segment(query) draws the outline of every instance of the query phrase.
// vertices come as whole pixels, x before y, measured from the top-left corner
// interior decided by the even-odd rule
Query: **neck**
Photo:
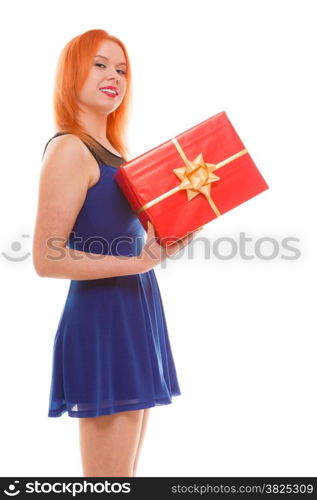
[[[108,141],[106,132],[107,128],[107,115],[103,114],[98,114],[89,110],[85,110],[85,112],[81,111],[78,114],[78,118],[80,123],[84,128],[87,133],[102,144],[109,145],[109,141]]]

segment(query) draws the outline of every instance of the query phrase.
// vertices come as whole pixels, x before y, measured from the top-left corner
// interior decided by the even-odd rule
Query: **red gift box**
[[[211,117],[169,140],[120,166],[115,176],[116,181],[146,231],[147,221],[151,221],[161,245],[165,246],[172,243],[264,191],[269,188],[224,111]]]

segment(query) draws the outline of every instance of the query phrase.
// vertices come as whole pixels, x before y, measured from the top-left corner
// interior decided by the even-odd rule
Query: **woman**
[[[143,227],[120,190],[114,178],[115,170],[128,159],[124,136],[131,93],[131,69],[127,52],[123,43],[103,30],[91,30],[72,39],[64,48],[58,61],[54,94],[54,109],[57,132],[45,146],[40,181],[38,207],[33,246],[33,264],[39,276],[71,280],[64,308],[59,321],[54,343],[48,417],[58,417],[67,412],[70,417],[79,417],[79,435],[84,476],[107,477],[134,476],[144,435],[150,407],[172,403],[172,397],[181,394],[170,345],[161,297],[153,268],[164,259],[173,255],[191,241],[196,231],[165,249],[156,242],[154,229],[150,224],[145,243]]]

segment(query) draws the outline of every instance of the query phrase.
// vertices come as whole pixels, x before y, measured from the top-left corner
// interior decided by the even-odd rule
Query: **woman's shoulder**
[[[92,180],[97,173],[91,168],[96,166],[92,164],[94,160],[81,140],[75,135],[71,134],[67,134],[52,137],[48,143],[43,154],[41,173],[41,179],[43,184],[49,186],[58,186],[58,189],[65,188],[66,184],[70,189],[78,188],[81,196],[84,191],[88,189]]]
[[[65,132],[57,132],[48,140],[44,148],[42,160],[46,152],[50,154],[56,153],[62,150],[66,154],[81,153],[87,155],[85,146],[79,137],[74,134]]]
[[[118,167],[123,163],[126,163],[124,159],[108,149],[104,146],[96,141],[95,140],[93,145],[83,140],[74,134],[66,132],[56,132],[54,136],[49,139],[45,146],[42,159],[44,158],[45,151],[47,153],[46,157],[58,156],[63,155],[65,160],[76,158],[74,159],[85,162],[86,162],[90,169],[92,177],[96,177],[95,164],[97,162],[99,166],[103,164]]]

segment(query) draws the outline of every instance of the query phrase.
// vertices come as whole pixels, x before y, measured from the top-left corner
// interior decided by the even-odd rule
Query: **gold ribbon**
[[[221,179],[212,172],[223,166],[248,152],[246,148],[217,164],[207,163],[204,161],[202,153],[199,153],[196,158],[192,161],[188,159],[176,138],[171,139],[184,162],[185,166],[178,168],[172,170],[181,181],[179,185],[145,204],[136,211],[136,215],[180,190],[186,190],[188,202],[190,201],[200,193],[205,197],[216,214],[218,218],[221,214],[210,195],[211,187],[211,183]]]

